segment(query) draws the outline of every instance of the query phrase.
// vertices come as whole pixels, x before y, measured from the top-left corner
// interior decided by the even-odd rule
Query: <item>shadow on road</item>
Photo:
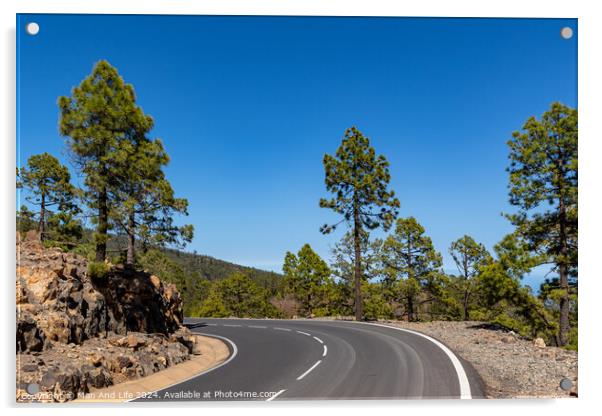
[[[201,322],[197,323],[185,323],[184,326],[189,329],[204,327],[208,326],[207,323]]]

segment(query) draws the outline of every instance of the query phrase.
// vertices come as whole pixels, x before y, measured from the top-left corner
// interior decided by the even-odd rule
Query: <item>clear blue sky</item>
[[[453,240],[467,233],[490,248],[512,229],[500,213],[512,209],[507,202],[507,139],[530,116],[542,114],[554,100],[577,106],[577,19],[310,18],[284,17],[29,15],[18,16],[18,136],[18,159],[23,164],[30,155],[47,151],[66,161],[64,143],[58,132],[57,96],[68,94],[91,70],[96,60],[107,59],[136,90],[139,105],[157,121],[152,135],[162,138],[172,160],[166,171],[177,193],[190,201],[190,217],[197,234],[189,249],[230,261],[266,269],[280,270],[285,251],[296,251],[307,241],[325,258],[344,230],[325,237],[318,232],[321,224],[336,220],[333,213],[318,207],[318,199],[325,195],[322,156],[335,151],[346,128],[355,124],[391,162],[392,186],[401,200],[401,216],[416,216],[444,256],[446,269],[455,270],[446,249]],[[26,35],[23,28],[28,21],[38,21],[41,30],[37,36]],[[576,35],[568,41],[559,35],[562,27],[570,26]]]

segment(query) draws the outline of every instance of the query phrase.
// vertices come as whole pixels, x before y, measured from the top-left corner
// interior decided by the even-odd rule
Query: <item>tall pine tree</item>
[[[86,192],[85,196],[91,209],[95,210],[96,232],[94,236],[96,244],[96,261],[103,261],[106,257],[106,246],[108,237],[110,209],[116,204],[109,198],[113,184],[112,180],[120,175],[119,169],[121,166],[116,159],[119,150],[125,143],[137,141],[152,128],[152,118],[144,114],[142,110],[136,103],[136,98],[133,86],[125,83],[117,70],[106,61],[99,61],[94,67],[91,74],[81,82],[79,86],[73,88],[70,97],[64,96],[59,98],[60,117],[59,130],[62,135],[67,137],[67,143],[74,162],[85,177]]]
[[[135,262],[136,238],[140,239],[145,245],[176,245],[183,246],[193,238],[193,225],[178,226],[174,222],[174,214],[187,215],[188,200],[181,198],[176,198],[172,186],[164,175],[163,168],[170,160],[160,140],[150,140],[141,133],[135,141],[123,143],[116,151],[115,160],[118,167],[110,182],[109,194],[114,205],[109,214],[110,219],[115,228],[126,235],[127,243],[126,265],[133,266]]]
[[[362,233],[380,227],[387,231],[396,218],[400,204],[393,191],[388,189],[390,180],[389,163],[383,155],[377,155],[368,138],[363,135],[357,128],[353,127],[347,130],[340,146],[334,156],[326,154],[323,159],[326,189],[334,195],[331,199],[321,198],[320,207],[331,209],[342,216],[342,220],[335,224],[321,226],[321,232],[327,234],[334,230],[339,223],[346,222],[353,231],[354,247],[354,284],[355,298],[354,307],[356,320],[363,320],[361,285],[362,280],[361,243]]]
[[[578,111],[557,102],[538,120],[534,117],[529,118],[521,130],[513,133],[512,139],[508,141],[510,165],[508,169],[510,180],[509,202],[519,209],[517,213],[507,216],[516,228],[516,232],[528,243],[531,250],[545,258],[544,263],[552,264],[559,277],[557,289],[561,292],[558,342],[563,346],[567,344],[570,327],[569,317],[571,292],[576,289],[577,274],[578,206]]]

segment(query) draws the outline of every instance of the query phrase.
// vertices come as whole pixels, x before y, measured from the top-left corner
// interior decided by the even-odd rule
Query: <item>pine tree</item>
[[[207,311],[210,307],[217,313],[228,316],[265,318],[263,317],[276,317],[278,314],[274,307],[268,302],[266,292],[258,287],[249,277],[244,274],[239,272],[235,272],[227,278],[219,281],[215,282],[210,292],[205,305],[202,306],[201,311]]]
[[[354,244],[354,284],[355,298],[354,307],[356,320],[363,320],[361,285],[362,278],[361,257],[361,243],[362,233],[381,227],[385,230],[389,229],[397,215],[398,209],[400,204],[393,191],[388,189],[390,180],[389,163],[383,155],[377,155],[368,138],[364,136],[357,128],[353,127],[347,130],[340,146],[334,156],[326,154],[323,159],[326,189],[335,195],[330,199],[321,198],[319,207],[331,209],[344,217],[341,221],[332,225],[325,225],[321,227],[321,232],[325,234],[332,232],[340,223],[345,222],[349,225],[353,232]]]
[[[201,305],[197,313],[199,317],[214,317],[219,318],[231,316],[231,312],[224,306],[218,285],[216,282],[211,287],[208,295]]]
[[[87,188],[85,195],[90,208],[96,211],[95,221],[97,225],[94,237],[96,245],[96,261],[103,261],[106,257],[106,245],[108,237],[110,209],[116,205],[110,199],[110,194],[113,184],[112,179],[119,176],[118,150],[126,143],[133,143],[152,128],[152,118],[146,115],[136,103],[136,98],[133,86],[125,83],[115,68],[106,61],[99,61],[94,67],[91,74],[73,89],[70,97],[59,97],[60,119],[59,128],[60,134],[67,137],[67,144],[74,162],[85,177],[85,184]]]
[[[529,287],[522,287],[520,281],[540,260],[534,257],[523,240],[515,234],[509,234],[493,247],[497,258],[492,258],[479,268],[479,274],[477,279],[480,302],[487,312],[488,318],[495,322],[499,322],[508,327],[524,335],[532,337],[542,336],[546,338],[546,343],[554,343],[558,346],[557,328],[549,311],[542,302],[533,295]]]
[[[305,244],[296,255],[289,252],[286,253],[283,269],[284,278],[286,287],[300,304],[302,311],[308,316],[314,315],[315,309],[327,303],[325,287],[330,283],[330,270],[325,261],[321,259],[319,255],[315,253],[309,244]]]
[[[571,287],[576,288],[578,269],[577,263],[578,215],[578,111],[557,102],[538,120],[534,117],[529,118],[521,131],[515,131],[512,138],[508,143],[510,150],[510,165],[508,169],[510,180],[510,203],[519,209],[518,213],[508,216],[520,236],[528,242],[531,250],[545,257],[545,262],[553,264],[558,276],[558,288],[561,292],[560,307],[559,342],[561,346],[567,345],[570,329],[569,315]]]
[[[442,265],[441,255],[434,249],[431,239],[425,235],[425,230],[413,216],[408,218],[401,218],[397,220],[394,232],[386,238],[383,244],[381,256],[385,277],[385,285],[397,282],[397,286],[407,306],[408,320],[413,321],[417,319],[416,303],[417,297],[423,287],[433,282],[435,274],[439,273]]]
[[[353,300],[355,257],[354,237],[352,231],[348,231],[344,235],[334,246],[331,251],[332,256],[331,263],[332,272],[338,280],[337,286],[339,290],[339,295],[344,304],[340,305],[345,311],[349,310],[353,311]],[[363,281],[367,282],[376,277],[380,274],[378,256],[379,250],[383,240],[377,239],[371,242],[368,233],[363,231],[361,237],[360,249],[361,255],[361,273]]]
[[[26,205],[21,205],[19,211],[17,211],[16,221],[17,231],[21,233],[25,233],[32,230],[38,228],[39,224],[35,219],[35,213],[28,209]]]
[[[20,178],[22,182],[22,186],[29,190],[30,195],[26,197],[27,201],[40,207],[38,218],[38,231],[42,240],[47,238],[46,226],[48,218],[51,214],[50,208],[56,206],[61,210],[67,211],[75,208],[73,201],[75,197],[76,190],[70,182],[70,174],[68,168],[60,163],[55,157],[47,153],[31,156],[28,160],[27,167],[23,167],[20,172]]]
[[[127,248],[126,265],[133,266],[135,261],[135,248],[136,238],[141,239],[145,245],[165,246],[174,244],[182,247],[193,239],[193,225],[175,226],[173,218],[175,214],[188,215],[187,209],[188,203],[186,199],[176,198],[171,185],[164,175],[163,168],[170,160],[160,140],[149,140],[141,133],[136,141],[123,143],[116,151],[115,159],[118,167],[117,172],[111,179],[110,198],[114,203],[114,207],[110,210],[109,217],[115,228],[124,232],[127,237]]]
[[[461,302],[463,309],[463,320],[470,320],[470,314],[469,310],[471,298],[476,282],[476,278],[479,274],[481,266],[485,265],[491,258],[491,256],[485,247],[481,244],[476,242],[472,237],[466,235],[450,244],[449,252],[457,266],[460,276],[460,286],[459,290],[461,297]]]

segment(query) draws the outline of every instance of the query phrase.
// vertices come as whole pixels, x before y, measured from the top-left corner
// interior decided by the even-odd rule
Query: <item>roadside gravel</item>
[[[384,324],[415,330],[431,336],[446,344],[458,355],[473,365],[485,383],[487,396],[491,398],[556,398],[577,396],[578,366],[578,353],[555,347],[543,346],[540,342],[524,339],[513,333],[494,328],[482,322],[450,322],[440,321],[420,323],[398,322],[385,321]],[[560,381],[564,378],[570,379],[573,385],[569,392],[560,389]]]

